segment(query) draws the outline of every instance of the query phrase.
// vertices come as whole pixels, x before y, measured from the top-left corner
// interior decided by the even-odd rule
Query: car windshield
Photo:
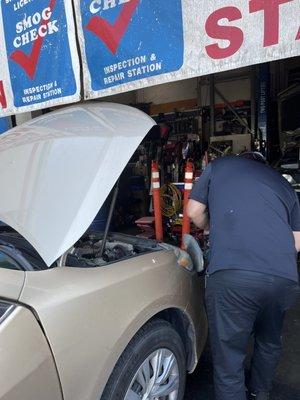
[[[47,265],[42,259],[37,252],[30,243],[19,234],[9,227],[1,223],[0,232],[0,239],[1,243],[17,250],[25,259],[29,263],[30,263],[34,270],[39,270],[48,269]],[[19,268],[14,268],[12,264],[9,267],[7,260],[5,261],[3,257],[2,262],[0,257],[0,268],[13,269],[21,269]]]

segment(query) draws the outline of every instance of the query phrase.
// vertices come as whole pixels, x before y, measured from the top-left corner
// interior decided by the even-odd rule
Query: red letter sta
[[[275,45],[279,43],[279,23],[280,13],[279,9],[281,4],[290,2],[295,0],[250,0],[249,7],[250,13],[261,11],[265,12],[264,13],[264,47]]]
[[[242,30],[240,28],[231,26],[223,26],[218,24],[221,19],[226,19],[231,22],[232,21],[240,20],[242,17],[241,11],[235,7],[231,6],[222,8],[212,13],[208,18],[205,26],[206,32],[211,38],[218,39],[228,40],[230,42],[229,46],[225,48],[221,48],[217,43],[206,46],[207,53],[211,58],[216,59],[223,59],[231,56],[237,52],[241,47],[243,43],[244,37]]]
[[[0,81],[0,105],[1,105],[3,109],[7,108],[7,103],[5,93],[3,82],[4,81]]]

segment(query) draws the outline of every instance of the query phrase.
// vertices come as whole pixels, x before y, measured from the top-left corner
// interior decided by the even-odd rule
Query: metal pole
[[[109,213],[105,229],[104,235],[102,239],[101,249],[100,250],[99,257],[100,259],[103,255],[105,248],[109,231],[112,219],[115,206],[118,194],[119,188],[119,180],[118,180],[115,186],[112,200],[109,211]]]
[[[202,154],[204,143],[204,129],[203,124],[202,99],[202,77],[198,77],[200,78],[197,78],[197,97],[198,115],[198,119],[197,117],[198,123],[198,134],[201,139],[201,152]]]
[[[254,141],[257,139],[256,134],[256,66],[252,66],[251,69],[251,122],[252,140]]]
[[[198,77],[197,80],[197,106],[200,108],[202,105],[202,81],[201,77]]]
[[[258,131],[260,135],[261,143],[261,148],[260,150],[268,159],[269,155],[269,148],[270,144],[269,141],[270,137],[269,130],[269,118],[270,96],[270,67],[269,63],[259,64],[259,97],[258,106],[257,121]]]
[[[215,91],[225,104],[229,109],[236,117],[241,124],[242,125],[246,128],[248,132],[252,134],[251,130],[248,125],[248,124],[244,122],[244,121],[238,114],[225,97],[216,87],[215,90]]]
[[[215,77],[213,73],[212,75],[211,73],[209,82],[210,84],[210,135],[211,137],[215,135],[215,90]]]

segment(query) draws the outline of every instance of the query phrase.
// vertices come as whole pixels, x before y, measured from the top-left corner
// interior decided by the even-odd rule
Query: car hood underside
[[[155,124],[151,118],[137,109],[112,103],[89,103],[91,104],[69,107],[40,117],[13,129],[0,137],[0,185],[1,189],[0,204],[0,220],[10,226],[27,239],[38,252],[45,262],[49,266],[73,245],[85,232],[97,214],[132,155],[144,137]]]

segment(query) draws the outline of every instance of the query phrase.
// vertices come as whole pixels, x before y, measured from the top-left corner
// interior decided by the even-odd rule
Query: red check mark
[[[108,48],[113,54],[116,54],[122,39],[126,32],[132,19],[133,15],[139,4],[141,0],[130,0],[130,2],[124,5],[116,21],[112,25],[108,21],[101,17],[97,16],[92,17],[87,26],[86,25],[86,29],[90,31],[102,40]]]
[[[17,50],[13,52],[10,56],[10,58],[22,67],[28,76],[32,80],[34,77],[36,72],[37,66],[41,52],[42,44],[43,46],[44,37],[38,36],[34,43],[31,53],[28,55],[21,50]],[[50,3],[48,7],[52,13],[56,3],[56,0],[50,0]],[[42,25],[48,22],[42,20],[40,25]]]

